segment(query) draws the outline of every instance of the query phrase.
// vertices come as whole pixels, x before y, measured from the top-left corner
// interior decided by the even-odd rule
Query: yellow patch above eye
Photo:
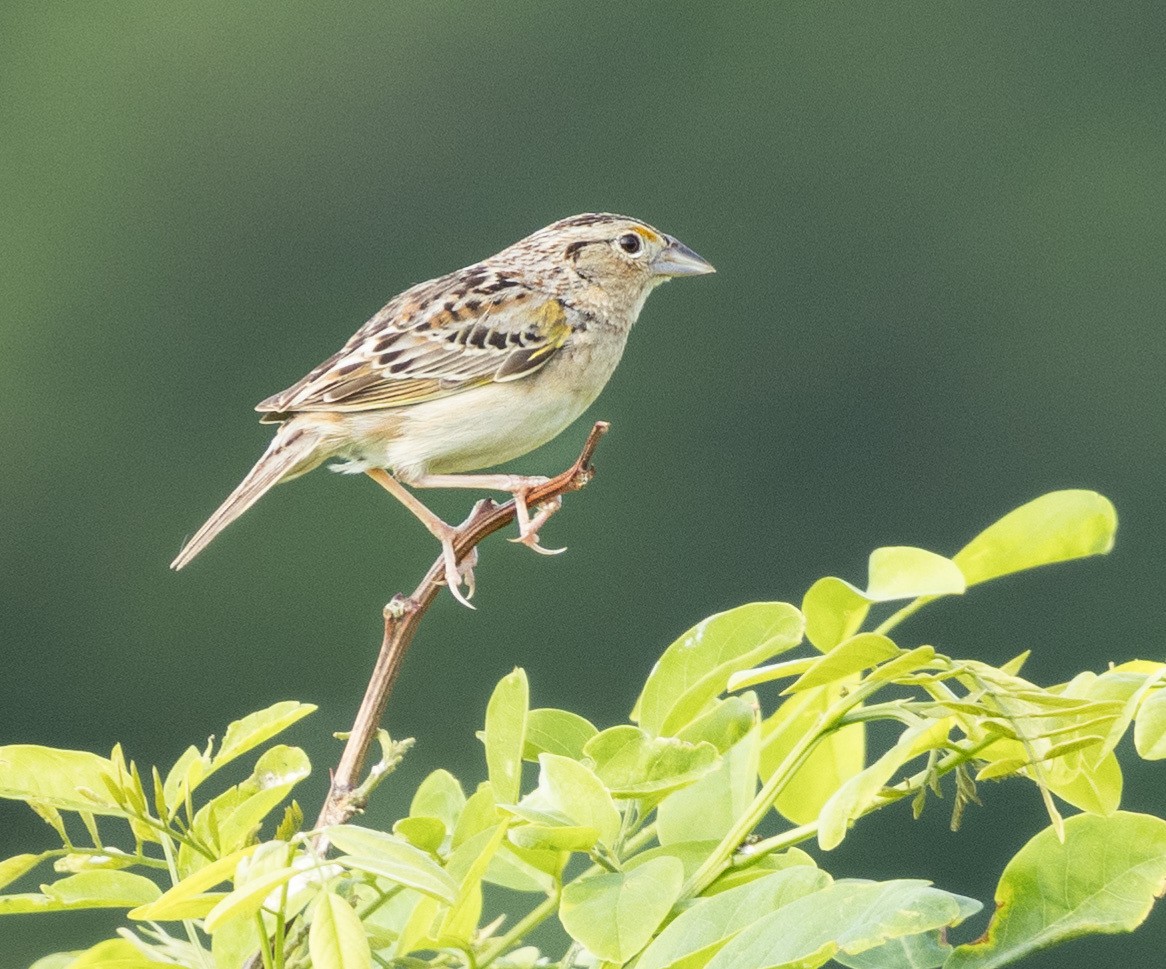
[[[639,235],[647,241],[651,243],[659,243],[663,241],[657,233],[643,226],[636,225],[632,227],[632,231]]]

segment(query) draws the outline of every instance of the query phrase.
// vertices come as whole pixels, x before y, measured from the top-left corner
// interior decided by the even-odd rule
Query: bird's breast
[[[622,354],[625,339],[592,339],[584,336],[561,349],[540,371],[519,380],[490,384],[396,411],[400,422],[388,441],[368,442],[383,458],[382,464],[406,481],[423,475],[462,473],[502,464],[548,442],[572,424],[595,399],[610,378]]]

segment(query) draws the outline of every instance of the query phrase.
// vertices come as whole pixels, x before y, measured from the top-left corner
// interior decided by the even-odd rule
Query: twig
[[[440,555],[411,596],[396,595],[384,609],[384,633],[381,649],[338,766],[333,772],[330,790],[316,824],[316,828],[345,823],[364,808],[358,793],[360,777],[406,653],[421,620],[445,583],[444,561]],[[592,455],[609,426],[606,422],[597,422],[592,429],[578,458],[571,467],[546,483],[531,490],[526,500],[532,508],[550,502],[556,502],[565,494],[582,489],[593,477]],[[459,526],[454,546],[459,561],[468,554],[485,538],[514,521],[516,512],[514,500],[499,505],[488,498],[476,503],[468,518]]]
[[[317,829],[347,822],[364,808],[364,796],[359,789],[360,777],[409,646],[425,613],[445,584],[444,559],[440,555],[411,596],[395,595],[384,610],[384,631],[381,649],[337,768],[332,773],[330,789],[316,824]],[[608,422],[597,422],[593,427],[578,457],[572,466],[543,485],[533,488],[526,497],[531,508],[558,502],[564,494],[580,490],[587,485],[594,475],[591,459],[601,439],[609,428]],[[516,519],[516,508],[513,500],[499,505],[488,498],[476,503],[467,519],[459,526],[453,546],[459,562],[484,539]],[[255,953],[244,965],[245,969],[258,969],[262,953]],[[327,851],[327,841],[318,835],[314,845],[319,852]]]

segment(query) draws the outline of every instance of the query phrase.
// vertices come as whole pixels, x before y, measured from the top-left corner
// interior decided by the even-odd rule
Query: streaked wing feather
[[[561,349],[573,332],[564,303],[527,288],[513,286],[489,300],[471,290],[457,301],[440,303],[440,284],[450,285],[447,279],[416,287],[394,300],[355,334],[345,347],[293,386],[263,401],[256,409],[273,416],[304,411],[351,411],[404,406],[451,395],[492,382],[517,380],[535,373]],[[425,300],[425,287],[437,292]],[[429,312],[424,312],[427,303],[435,304]]]

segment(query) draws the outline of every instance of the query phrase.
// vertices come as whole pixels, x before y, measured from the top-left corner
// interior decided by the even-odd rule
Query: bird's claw
[[[453,535],[441,538],[444,564],[444,576],[445,582],[455,599],[468,608],[475,609],[470,601],[476,590],[476,584],[473,568],[477,564],[478,556],[476,547],[471,549],[459,563],[453,544]],[[464,583],[466,590],[466,595],[461,594],[461,587]]]
[[[555,496],[540,505],[535,516],[531,518],[526,508],[524,495],[516,495],[516,505],[519,510],[520,535],[509,541],[525,545],[533,551],[545,555],[558,555],[567,550],[566,548],[550,549],[543,547],[539,542],[538,531],[561,506],[562,502],[561,496]]]
[[[525,545],[533,551],[545,555],[557,555],[567,551],[566,547],[551,549],[545,547],[539,544],[539,536],[535,531],[528,534],[509,539],[510,542]]]

